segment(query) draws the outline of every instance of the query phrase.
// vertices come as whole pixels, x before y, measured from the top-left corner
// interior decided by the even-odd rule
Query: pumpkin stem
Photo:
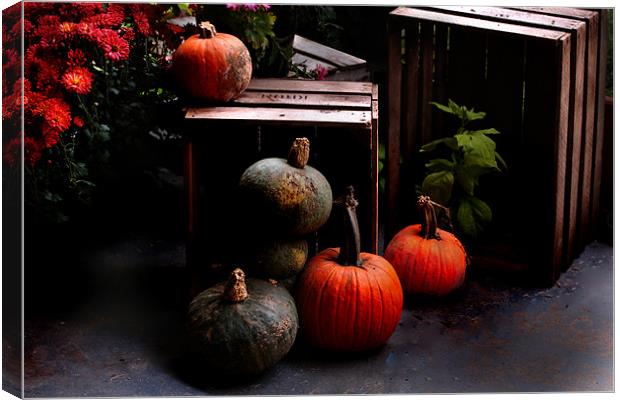
[[[201,33],[200,37],[203,39],[209,39],[215,37],[217,34],[215,27],[215,26],[208,21],[204,21],[199,24],[199,28],[201,29]]]
[[[429,196],[419,196],[417,203],[417,207],[423,214],[421,235],[426,239],[433,239],[442,240],[437,230],[437,219],[435,210],[433,206],[438,206],[442,208],[446,208],[439,204],[432,201]]]
[[[236,269],[232,271],[228,280],[223,294],[223,298],[228,301],[235,303],[244,301],[248,297],[247,288],[245,281],[245,274],[240,268],[236,268]]]
[[[347,266],[355,266],[359,267],[363,264],[360,258],[360,237],[359,226],[356,212],[356,208],[359,204],[354,195],[354,189],[351,185],[346,188],[347,192],[343,201],[337,202],[344,205],[344,236],[343,243],[340,249],[339,259],[338,261],[340,265]]]
[[[288,155],[287,162],[290,165],[297,168],[303,169],[306,165],[309,159],[310,151],[310,143],[308,139],[304,137],[305,138],[296,138],[292,145]]]

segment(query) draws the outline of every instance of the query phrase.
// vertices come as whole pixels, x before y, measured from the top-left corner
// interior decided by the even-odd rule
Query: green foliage
[[[477,237],[492,219],[492,210],[485,202],[475,196],[476,189],[479,185],[480,177],[486,174],[500,171],[507,169],[506,163],[496,151],[496,145],[491,136],[499,134],[497,130],[493,128],[474,130],[469,128],[470,122],[481,120],[487,115],[483,112],[478,112],[459,105],[450,99],[447,105],[431,102],[437,109],[454,116],[460,120],[460,126],[453,136],[438,139],[426,144],[421,147],[420,151],[424,153],[435,151],[440,145],[449,151],[449,158],[440,158],[432,159],[425,164],[428,172],[421,186],[421,192],[429,196],[435,201],[453,209],[452,215],[457,215],[457,228],[469,237]]]

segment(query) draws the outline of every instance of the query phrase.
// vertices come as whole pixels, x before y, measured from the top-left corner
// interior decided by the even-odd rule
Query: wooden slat
[[[480,110],[483,104],[485,81],[486,43],[486,33],[482,31],[473,31],[460,27],[452,26],[451,29],[449,59],[450,58],[448,74],[448,97],[460,105]]]
[[[336,70],[337,66],[316,58],[311,57],[311,56],[299,53],[297,53],[292,56],[291,61],[294,65],[303,66],[309,71],[316,70],[318,66],[325,68],[328,72],[332,72]]]
[[[386,214],[385,233],[386,237],[391,237],[396,233],[398,217],[398,195],[400,191],[400,156],[401,114],[401,94],[402,76],[401,53],[401,29],[398,24],[388,23],[388,84],[387,101],[388,113],[386,147]]]
[[[527,190],[526,202],[522,206],[528,209],[530,229],[530,247],[525,249],[529,254],[529,259],[542,281],[548,284],[555,282],[562,269],[563,229],[565,190],[566,153],[569,122],[568,113],[570,100],[570,36],[564,36],[562,41],[558,43],[535,41],[528,41],[526,53],[526,98],[524,112],[524,123],[525,147],[528,151],[527,156],[531,162],[526,164],[525,175],[531,177]]]
[[[588,237],[594,236],[594,230],[598,224],[600,219],[602,171],[603,171],[603,152],[605,115],[605,98],[606,76],[607,54],[607,27],[608,21],[607,10],[601,10],[599,20],[599,42],[597,58],[598,62],[598,73],[596,91],[597,105],[597,109],[595,133],[595,138],[593,174],[593,186],[591,214],[590,218],[593,223]]]
[[[304,54],[320,60],[328,62],[338,67],[343,68],[366,65],[366,61],[362,59],[310,40],[295,34],[293,42],[293,49]]]
[[[548,7],[526,6],[519,7],[509,7],[516,10],[523,10],[527,11],[536,12],[543,14],[555,16],[559,16],[579,18],[590,18],[595,11],[591,11],[577,8],[567,7]]]
[[[372,94],[372,83],[368,82],[315,81],[311,80],[289,79],[283,79],[265,78],[263,79],[253,79],[246,90],[251,91],[273,91],[296,92],[321,93],[348,94]]]
[[[371,105],[371,95],[336,94],[292,92],[280,93],[265,91],[245,91],[240,97],[233,101],[233,104],[246,105],[272,105],[282,107],[328,107],[369,109]]]
[[[565,239],[566,250],[563,254],[563,265],[568,266],[570,261],[576,256],[577,248],[578,222],[578,207],[584,201],[580,196],[580,189],[583,184],[585,175],[589,174],[589,170],[584,174],[581,154],[582,140],[587,134],[583,126],[584,66],[586,43],[586,24],[581,21],[523,11],[492,7],[437,7],[443,10],[469,16],[476,16],[502,22],[508,22],[549,29],[558,29],[572,34],[571,69],[571,89],[569,114],[571,118],[568,133],[567,164],[566,175]],[[493,68],[487,69],[493,73]],[[489,83],[488,88],[494,87]]]
[[[434,46],[433,39],[433,24],[428,22],[422,22],[421,27],[420,54],[421,60],[421,79],[420,84],[421,88],[420,115],[421,122],[420,133],[420,145],[430,142],[432,137],[432,128],[431,124],[432,120],[432,108],[431,101],[435,101],[432,97],[433,79],[433,70],[434,66],[433,59]]]
[[[535,37],[542,39],[559,40],[566,34],[561,32],[550,30],[496,22],[477,19],[419,9],[400,7],[390,13],[391,16],[404,19],[411,18],[421,19],[438,23],[443,23],[451,25],[456,25],[473,30],[498,32]]]
[[[547,27],[547,29],[556,28],[566,29],[570,30],[579,28],[580,23],[574,19],[557,17],[559,16],[541,14],[515,9],[495,7],[449,6],[435,6],[428,8],[434,10],[441,10],[459,14],[470,17],[480,17],[501,22],[510,23],[517,23],[521,25],[540,27]]]
[[[512,234],[515,248],[527,247],[528,227],[523,222],[523,214],[515,211],[520,209],[525,197],[522,187],[528,187],[529,177],[524,176],[524,164],[530,161],[529,157],[524,157],[526,151],[522,124],[525,48],[527,40],[521,37],[505,37],[497,35],[489,35],[487,43],[487,71],[484,110],[487,114],[480,127],[493,127],[501,133],[492,137],[496,144],[496,150],[504,159],[508,165],[508,169],[495,176],[488,177],[484,184],[478,188],[479,196],[493,207],[493,225],[489,227],[496,239],[506,241],[507,234]]]
[[[599,107],[597,103],[596,86],[596,81],[598,73],[598,59],[597,59],[599,27],[598,15],[596,11],[564,7],[518,7],[518,9],[555,17],[569,18],[586,23],[586,32],[585,86],[583,109],[583,124],[584,134],[582,142],[580,168],[582,172],[579,185],[578,229],[576,254],[581,251],[592,236],[593,197],[598,189],[593,181],[596,159],[595,155],[596,129],[596,123]]]
[[[400,135],[402,160],[400,178],[404,182],[416,182],[416,177],[418,173],[417,152],[420,145],[420,117],[419,90],[421,79],[420,57],[421,53],[420,34],[420,24],[416,22],[406,27],[405,34],[405,72],[403,78],[404,91],[402,95],[403,99],[403,111],[402,115],[403,121],[402,131]],[[407,207],[406,204],[415,204],[415,189],[414,185],[403,184],[400,196],[404,206],[401,212],[401,217],[397,229],[400,229],[411,223],[415,212],[414,207]]]
[[[448,96],[447,90],[448,78],[447,74],[448,64],[448,27],[444,25],[435,25],[434,63],[433,84],[433,100],[442,104],[447,104]],[[432,107],[432,129],[440,136],[446,136],[444,129],[445,114]]]
[[[186,115],[186,119],[195,119],[217,121],[240,121],[253,123],[274,124],[290,123],[300,125],[315,125],[319,124],[327,126],[336,127],[367,128],[371,127],[371,111],[366,111],[346,110],[298,109],[276,108],[259,107],[253,108],[225,107],[218,107],[216,108],[188,108]]]
[[[378,89],[378,85],[374,83],[373,88],[372,114],[371,145],[371,163],[372,167],[370,180],[371,184],[370,190],[372,199],[371,220],[371,246],[370,251],[375,254],[379,253],[378,243],[379,235],[379,212],[378,208],[379,200],[378,173],[379,151],[378,153],[379,141],[379,110]]]

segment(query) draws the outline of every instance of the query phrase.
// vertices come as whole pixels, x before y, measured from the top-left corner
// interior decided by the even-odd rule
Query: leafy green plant
[[[507,169],[506,163],[496,151],[496,144],[490,136],[500,133],[494,128],[472,130],[469,126],[471,122],[483,119],[487,113],[474,111],[449,100],[447,105],[431,102],[436,108],[459,119],[461,124],[454,135],[435,140],[421,147],[421,152],[428,152],[435,151],[440,144],[448,149],[448,158],[435,158],[425,164],[428,173],[422,183],[421,192],[429,196],[435,201],[448,207],[452,210],[452,215],[456,214],[457,228],[469,237],[477,237],[492,219],[492,211],[489,205],[475,195],[476,188],[479,184],[480,177],[486,174]]]

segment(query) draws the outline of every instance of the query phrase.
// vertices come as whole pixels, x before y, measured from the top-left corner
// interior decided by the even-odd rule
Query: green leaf
[[[385,160],[385,145],[384,143],[380,143],[378,149],[378,155],[379,159]]]
[[[495,134],[499,134],[500,132],[493,128],[487,128],[489,129],[478,130],[471,132],[474,133],[478,133],[488,135]]]
[[[491,221],[492,217],[492,212],[489,206],[484,201],[472,196],[466,196],[461,199],[457,213],[457,221],[462,231],[469,236],[476,237],[483,231],[484,225]]]
[[[495,155],[497,162],[498,160],[504,170],[507,170],[508,168],[507,164],[504,160],[499,154],[500,153],[495,152]]]
[[[463,108],[456,103],[450,99],[448,101],[448,105],[451,110],[452,110],[452,114],[457,115],[459,118],[464,119],[465,115]]]
[[[384,167],[384,162],[380,160],[378,162],[378,173],[381,173]]]
[[[495,157],[495,142],[490,138],[483,134],[465,131],[467,132],[455,136],[464,153],[464,161],[465,165],[475,165],[487,168],[498,169]]]
[[[469,197],[468,200],[469,201],[475,216],[477,220],[481,221],[484,223],[489,223],[492,219],[492,211],[490,207],[484,201],[479,199],[475,197]]]
[[[475,187],[478,182],[477,176],[473,174],[470,174],[466,168],[459,168],[455,174],[455,180],[460,186],[468,195],[473,196]]]
[[[442,111],[443,111],[450,114],[454,114],[454,111],[450,108],[444,105],[440,104],[436,102],[430,102],[430,103]]]
[[[465,108],[465,116],[468,121],[480,120],[481,119],[485,118],[486,114],[485,112],[474,112],[473,108],[469,110]]]
[[[427,175],[422,184],[422,191],[429,196],[435,201],[442,204],[448,204],[451,198],[454,179],[453,173],[448,171],[441,171],[439,172],[435,172]]]
[[[447,137],[445,138],[438,139],[426,144],[421,147],[420,152],[422,152],[431,151],[435,149],[438,144],[444,144],[455,151],[458,147],[458,144],[456,139],[453,137]]]
[[[428,162],[428,163],[424,165],[432,172],[447,171],[452,171],[455,165],[455,163],[449,160],[445,159],[433,159]]]
[[[479,233],[479,227],[475,219],[473,210],[469,202],[465,199],[461,199],[458,209],[457,214],[457,221],[460,228],[466,235],[473,237],[477,237]]]

